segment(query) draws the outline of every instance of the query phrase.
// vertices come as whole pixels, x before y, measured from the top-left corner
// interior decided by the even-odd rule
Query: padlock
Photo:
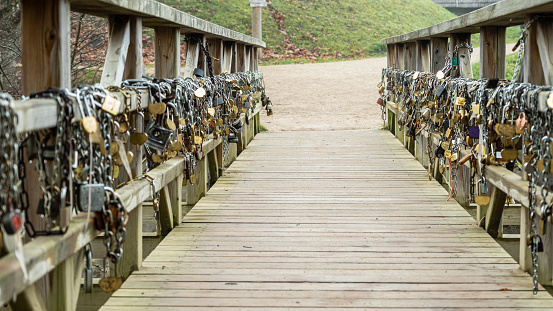
[[[7,234],[15,234],[21,227],[23,223],[22,217],[21,213],[11,210],[13,211],[6,212],[2,217],[2,225],[5,230]]]
[[[156,150],[163,151],[166,147],[173,134],[173,131],[167,129],[158,124],[158,121],[155,122],[151,121],[146,129],[146,133],[148,136],[145,145],[151,148]],[[158,120],[162,120],[159,117]]]
[[[469,126],[469,137],[474,139],[478,139],[480,131],[478,126]]]
[[[267,116],[269,116],[273,115],[273,107],[271,103],[270,102],[267,106],[266,112],[267,110]]]
[[[435,150],[435,156],[438,158],[443,158],[445,153],[445,149],[440,145],[439,144]]]
[[[533,235],[530,241],[531,241],[530,245],[532,253],[533,252],[543,252],[544,250],[543,242],[542,241],[541,236],[537,235]],[[537,246],[537,250],[536,248]]]
[[[92,254],[91,245],[90,243],[85,247],[86,265],[86,266],[83,271],[84,279],[83,288],[84,286],[84,292],[87,293],[92,293],[93,285],[93,277],[94,271],[92,267]]]
[[[104,205],[104,185],[99,183],[90,183],[85,181],[85,176],[89,170],[89,166],[83,169],[81,176],[81,181],[78,185],[78,194],[77,207],[80,211],[85,212],[89,212],[89,197],[90,199],[90,212],[102,212]],[[97,176],[101,176],[101,172],[99,168],[95,168],[94,171]],[[89,179],[94,177],[92,176],[88,176]]]
[[[239,140],[237,136],[234,132],[230,132],[228,136],[228,142],[231,143],[238,143],[239,141]]]
[[[203,77],[204,75],[204,71],[198,68],[195,68],[193,72],[193,75],[197,77]]]

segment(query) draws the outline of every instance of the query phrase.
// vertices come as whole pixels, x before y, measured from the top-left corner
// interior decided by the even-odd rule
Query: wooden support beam
[[[245,61],[246,49],[245,45],[236,43],[236,63],[237,61],[236,68],[236,72],[241,72],[245,71]]]
[[[178,28],[168,27],[155,27],[155,78],[166,78],[171,79],[179,77],[180,71],[180,31]]]
[[[212,63],[214,74],[215,75],[219,75],[223,71],[222,68],[222,55],[223,43],[221,39],[207,39],[206,42],[212,58]]]
[[[109,35],[107,52],[100,84],[105,87],[110,86],[119,86],[123,78],[129,44],[130,44],[130,24],[128,16],[110,16],[108,20],[109,22]]]
[[[545,75],[541,60],[540,50],[538,44],[538,28],[539,20],[531,24],[526,33],[525,48],[523,60],[522,74],[524,82],[539,85],[545,85],[546,83]],[[525,24],[531,20],[535,16],[528,16],[526,19]]]
[[[198,65],[200,54],[200,48],[198,44],[190,41],[187,41],[186,46],[186,55],[185,66],[183,76],[185,78],[189,77],[193,77],[193,73],[194,69],[198,67]],[[189,34],[188,34],[187,36],[193,36]]]
[[[235,44],[233,43],[235,42],[228,42],[224,41],[223,44],[222,65],[222,71],[225,72],[231,72],[231,70],[233,66],[232,65],[234,61],[233,53]]]
[[[416,70],[417,60],[416,61],[417,52],[417,48],[416,43],[406,43],[404,46],[404,68],[410,70]]]
[[[435,73],[442,69],[445,65],[445,60],[448,54],[448,38],[444,37],[436,37],[430,39],[431,59],[430,72]]]
[[[480,33],[480,78],[503,79],[505,78],[505,67],[506,45],[506,27],[486,26],[488,27],[482,27]]]
[[[168,185],[162,189],[161,192],[159,209],[160,215],[160,219],[161,235],[166,236],[173,228],[174,224],[172,202],[169,190],[169,185]]]
[[[10,308],[15,311],[19,310],[32,311],[47,311],[49,310],[45,303],[42,295],[37,285],[34,284],[27,287],[25,291],[18,295],[16,301],[10,301],[9,304]]]
[[[492,237],[496,238],[498,237],[499,229],[503,213],[503,211],[507,195],[496,187],[491,186],[492,189],[490,195],[491,199],[489,204],[487,208],[485,219],[485,229]]]
[[[76,310],[80,287],[81,274],[84,266],[84,249],[81,249],[72,256],[68,258],[54,269],[53,274],[53,278],[52,293],[50,301],[50,310],[71,311]]]
[[[182,218],[182,186],[183,174],[181,174],[172,182],[168,185],[169,195],[171,200],[171,204],[173,220],[173,227],[180,225]]]
[[[537,21],[536,28],[537,45],[540,56],[541,63],[544,76],[545,85],[553,85],[553,20],[550,18],[547,19],[543,18]]]
[[[464,77],[472,79],[473,78],[472,71],[472,67],[470,59],[470,50],[466,47],[458,47],[458,65],[459,71],[453,74]],[[452,58],[455,48],[461,44],[465,43],[470,44],[471,42],[471,33],[455,33],[450,35],[450,53],[449,57]]]
[[[397,45],[397,61],[396,59],[397,68],[402,69],[406,69],[405,64],[405,44],[401,43]]]
[[[395,52],[396,46],[396,44],[388,44],[387,47],[387,66],[388,68],[393,67],[395,66],[396,50]]]
[[[208,166],[210,178],[209,183],[213,185],[219,176],[219,171],[220,163],[218,158],[217,149],[217,148],[207,154],[208,162]]]
[[[246,44],[245,48],[244,61],[244,71],[250,71],[251,59],[251,46],[247,46]]]
[[[130,25],[130,39],[126,61],[123,75],[123,79],[140,79],[144,73],[144,66],[142,50],[142,18],[135,16],[131,16],[129,21]]]
[[[255,71],[259,70],[258,65],[259,67],[259,54],[262,49],[254,46],[253,48],[252,46],[252,61],[251,70]]]
[[[429,72],[430,70],[430,40],[417,40],[416,45],[416,70],[420,71]]]
[[[22,94],[28,96],[32,92],[42,91],[50,87],[71,88],[70,37],[70,7],[69,0],[21,0],[22,65],[22,81],[23,85]]]

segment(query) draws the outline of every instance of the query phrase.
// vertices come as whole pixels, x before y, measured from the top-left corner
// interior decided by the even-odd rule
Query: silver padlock
[[[90,242],[85,248],[86,263],[86,267],[84,269],[84,284],[83,282],[84,288],[84,292],[87,293],[92,293],[93,283],[93,274],[94,272],[92,266],[92,252]]]
[[[77,206],[80,211],[84,212],[88,212],[89,206],[89,196],[90,198],[90,212],[102,212],[104,205],[104,184],[96,183],[90,183],[86,182],[84,178],[89,169],[87,166],[81,173],[81,182],[78,187],[78,197]],[[94,170],[98,177],[101,176],[101,172],[99,168],[95,168]],[[93,178],[90,175],[89,178]]]

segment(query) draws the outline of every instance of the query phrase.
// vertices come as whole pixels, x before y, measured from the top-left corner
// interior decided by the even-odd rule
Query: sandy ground
[[[261,124],[271,131],[370,129],[376,129],[381,128],[383,124],[380,107],[376,103],[378,96],[377,85],[380,80],[382,68],[386,67],[386,58],[367,59],[341,62],[292,65],[260,66],[260,70],[264,73],[267,94],[273,101],[274,115],[269,117],[262,113]],[[478,62],[480,54],[479,48],[475,48],[472,54],[471,62]],[[511,53],[514,44],[507,44],[507,53]]]
[[[376,103],[378,96],[377,84],[380,80],[382,68],[386,67],[386,58],[374,58],[370,59],[328,63],[302,64],[294,65],[260,66],[260,70],[264,73],[266,88],[266,93],[272,101],[274,114],[268,117],[262,112],[261,123],[271,131],[370,129],[382,128],[381,108]]]

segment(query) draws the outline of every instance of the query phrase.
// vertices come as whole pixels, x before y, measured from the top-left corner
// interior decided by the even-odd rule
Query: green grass
[[[261,124],[260,125],[260,132],[265,132],[269,130],[266,128],[266,127]]]
[[[364,57],[382,55],[386,52],[386,47],[380,43],[382,39],[451,19],[456,16],[429,0],[342,0],[338,1],[326,0],[276,0],[269,3],[271,10],[282,13],[285,17],[283,25],[286,35],[280,31],[268,8],[263,9],[263,39],[273,51],[284,52],[283,43],[287,37],[296,45],[316,53],[340,54],[344,56]],[[251,34],[251,9],[248,5],[248,0],[165,0],[161,1],[178,9],[214,23],[247,34]]]
[[[511,80],[513,76],[514,70],[518,56],[518,53],[511,53],[513,54],[508,54],[506,57],[506,79]],[[478,79],[480,70],[480,63],[474,63],[472,66],[473,73],[473,77],[475,77],[475,79]]]

